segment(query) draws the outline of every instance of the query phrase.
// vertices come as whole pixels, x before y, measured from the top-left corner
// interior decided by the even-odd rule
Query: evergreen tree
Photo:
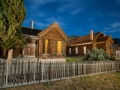
[[[26,41],[24,37],[22,35],[22,24],[25,18],[26,14],[26,12],[24,4],[24,0],[1,0],[0,3],[0,46],[8,50],[8,55],[7,59],[10,60],[12,59],[12,54],[13,48],[20,48],[24,45]]]

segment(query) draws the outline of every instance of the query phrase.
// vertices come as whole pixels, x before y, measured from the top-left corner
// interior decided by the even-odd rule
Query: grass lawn
[[[82,58],[80,57],[66,57],[66,61],[68,62],[81,61],[82,61]]]
[[[120,71],[118,72],[116,72],[106,73],[94,75],[81,77],[75,78],[64,80],[56,81],[48,83],[50,84],[46,83],[42,83],[29,85],[16,87],[4,89],[1,90],[120,90]]]

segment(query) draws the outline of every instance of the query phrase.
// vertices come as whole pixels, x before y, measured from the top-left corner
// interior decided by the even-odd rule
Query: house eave
[[[38,36],[29,35],[25,34],[21,34],[24,36],[25,36],[25,38],[33,39],[38,40]]]
[[[84,45],[93,44],[93,42],[89,42],[87,43],[83,43],[71,45],[68,46],[77,46]]]

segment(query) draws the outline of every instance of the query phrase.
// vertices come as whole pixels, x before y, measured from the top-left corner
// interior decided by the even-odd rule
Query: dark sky
[[[23,24],[23,26],[30,27],[30,23],[33,19],[34,23],[34,28],[40,29],[44,29],[45,28],[51,24],[55,22],[57,22],[63,30],[68,36],[75,35],[83,36],[87,34],[89,34],[89,32],[91,29],[95,32],[101,32],[107,35],[111,35],[114,38],[120,38],[120,0],[24,0],[25,2],[26,9],[27,15],[25,20]]]

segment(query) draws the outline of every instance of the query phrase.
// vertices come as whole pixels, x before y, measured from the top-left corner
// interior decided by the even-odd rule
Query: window
[[[78,47],[75,48],[76,54],[78,54]]]
[[[61,54],[61,48],[62,44],[61,46],[61,41],[57,41],[57,54]]]
[[[45,54],[47,54],[48,50],[48,39],[45,39]]]
[[[71,48],[69,48],[69,54],[71,54]]]
[[[49,54],[50,52],[49,53],[50,49],[50,43],[48,39],[44,39],[43,41],[43,45],[42,52],[44,54]]]
[[[84,48],[84,54],[86,54],[86,46],[82,47]]]

